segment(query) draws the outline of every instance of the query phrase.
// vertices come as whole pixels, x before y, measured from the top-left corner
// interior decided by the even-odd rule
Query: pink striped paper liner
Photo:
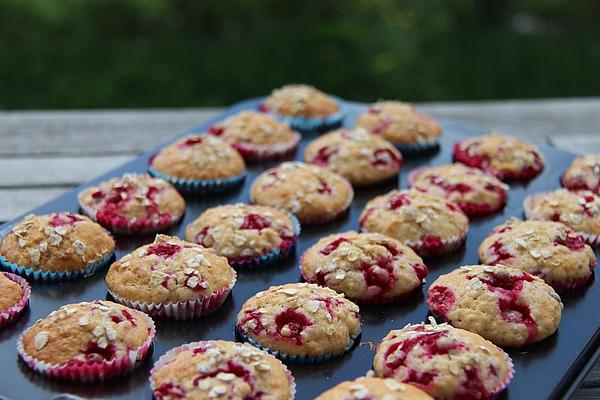
[[[19,285],[23,292],[21,299],[14,305],[6,310],[0,311],[0,329],[16,320],[22,313],[28,305],[31,292],[31,288],[27,281],[21,277],[17,275],[10,273],[6,272],[2,272],[2,274]]]

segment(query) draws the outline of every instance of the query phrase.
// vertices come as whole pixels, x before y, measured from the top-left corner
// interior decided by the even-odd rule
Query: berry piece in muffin
[[[203,341],[186,344],[170,350],[159,359],[152,370],[150,380],[153,395],[156,400],[225,398],[230,399],[254,399],[293,400],[295,392],[295,385],[293,377],[285,365],[271,355],[248,344],[217,340],[215,341]]]
[[[562,186],[570,190],[590,190],[600,195],[600,155],[590,154],[576,158],[565,172],[561,179]]]
[[[26,280],[16,275],[6,272],[0,272],[0,329],[17,319],[21,315],[28,305],[31,292],[31,289]]]
[[[519,270],[502,266],[475,265],[462,267],[440,277],[432,283],[428,291],[427,302],[430,309],[433,313],[443,318],[455,327],[462,328],[478,334],[499,346],[520,347],[543,340],[555,332],[560,322],[563,308],[560,298],[552,288],[541,279]]]
[[[546,220],[560,222],[564,224],[577,232],[591,245],[596,245],[600,240],[600,197],[593,192],[589,191],[582,191],[572,192],[565,189],[559,189],[549,192],[536,193],[529,196],[524,200],[523,205],[525,215],[527,219],[538,220]]]
[[[373,364],[375,375],[384,378],[392,378],[400,382],[413,385],[437,399],[494,399],[508,385],[513,375],[513,366],[510,357],[499,348],[477,334],[453,327],[445,323],[440,325],[421,324],[409,325],[399,330],[392,330],[378,345]]]
[[[364,399],[375,400],[434,400],[431,396],[414,386],[407,384],[400,383],[393,379],[388,379],[373,377],[362,377],[351,381],[345,381],[326,391],[316,398],[316,400]]]
[[[394,190],[386,194],[376,197],[368,202],[361,214],[359,221],[361,231],[380,233],[401,241],[422,256],[438,255],[450,252],[460,247],[468,231],[468,219],[457,205],[442,198],[415,190]]]
[[[299,232],[299,224],[295,218],[286,212],[267,206],[240,204],[218,206],[206,210],[186,228],[186,240],[214,249],[216,253],[227,258],[233,266],[257,266],[264,263],[274,261],[288,254],[293,248]]]
[[[523,221],[513,218],[495,228],[492,232],[481,244],[478,251],[480,260],[483,264],[492,265],[500,264],[527,272],[543,279],[556,290],[572,289],[584,285],[591,278],[596,262],[596,257],[590,246],[586,244],[582,236],[561,223],[549,221]]]
[[[354,195],[351,184],[344,178],[328,169],[299,162],[284,162],[278,166],[267,170],[257,177],[250,188],[250,201],[255,204],[274,207],[295,214],[301,223],[322,223],[335,219],[345,212],[349,207]]]
[[[508,186],[493,176],[485,173],[478,169],[467,167],[462,164],[455,163],[448,165],[415,169],[410,172],[408,178],[410,187],[414,189],[444,198],[456,204],[469,216],[476,216],[488,214],[498,211],[505,205],[507,196]]]
[[[245,302],[237,317],[236,330],[243,339],[258,347],[265,349],[282,359],[292,361],[321,361],[343,353],[349,350],[360,332],[360,324],[359,307],[331,289],[307,283],[297,283],[271,287],[255,295]]]
[[[219,256],[211,249],[164,235],[157,235],[154,243],[140,247],[113,264],[106,275],[106,281],[110,294],[121,303],[145,312],[152,316],[164,318],[183,319],[194,318],[212,311],[219,307],[226,299],[236,280],[236,273],[230,266],[226,258]]]
[[[321,239],[304,253],[301,259],[300,267],[303,278],[309,282],[329,287],[353,300],[366,301],[386,301],[397,300],[406,296],[421,285],[427,273],[427,267],[423,264],[423,260],[411,249],[399,241],[377,233],[359,233],[351,231],[327,236]]]
[[[79,193],[78,200],[82,211],[101,225],[115,233],[131,233],[154,232],[165,229],[174,224],[182,217],[185,211],[185,201],[173,186],[165,180],[152,177],[148,175],[128,174],[120,178],[112,178],[93,187],[88,188]]]
[[[71,380],[86,382],[103,380],[107,378],[119,377],[139,366],[149,353],[155,331],[154,322],[145,314],[111,302],[99,301],[65,305],[37,322],[23,333],[17,345],[18,353],[27,366],[39,373],[58,379]]]
[[[471,167],[478,168],[504,181],[529,180],[538,175],[544,169],[544,157],[538,148],[515,137],[504,136],[496,133],[489,134],[464,140],[454,144],[454,159],[459,162]]]
[[[312,141],[306,148],[304,157],[306,162],[328,168],[346,178],[354,185],[359,186],[377,183],[388,179],[397,175],[402,165],[402,157],[399,151],[387,141],[362,129],[358,128],[353,130],[341,129],[325,134]]]
[[[219,137],[231,145],[246,159],[270,159],[283,156],[295,150],[300,140],[300,134],[291,129],[288,124],[279,122],[272,117],[266,114],[252,111],[243,111],[227,119],[208,128],[208,134]]]
[[[114,240],[104,228],[87,217],[77,214],[61,212],[44,215],[29,215],[15,225],[2,239],[0,243],[0,263],[13,272],[25,276],[44,280],[63,279],[83,277],[91,275],[98,270],[106,266],[112,256],[115,246]]]

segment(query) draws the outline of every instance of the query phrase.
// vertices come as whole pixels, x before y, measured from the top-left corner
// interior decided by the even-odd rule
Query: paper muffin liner
[[[245,171],[242,174],[225,178],[215,179],[189,179],[170,176],[158,171],[152,166],[148,166],[148,172],[153,176],[165,180],[172,184],[183,193],[199,195],[220,194],[231,190],[241,185],[246,175]]]
[[[321,214],[310,218],[306,218],[306,217],[301,220],[301,223],[309,225],[326,223],[337,219],[344,215],[347,211],[351,205],[354,198],[354,191],[352,186],[348,181],[348,185],[350,193],[346,201],[339,209],[334,211],[335,212]]]
[[[408,241],[404,241],[404,245],[405,244],[413,249],[419,256],[426,257],[437,256],[452,252],[460,248],[463,243],[468,232],[468,229],[459,235],[445,239],[442,239],[442,247],[433,247],[420,240],[415,242]]]
[[[307,364],[324,362],[342,355],[348,352],[353,348],[357,338],[360,336],[360,331],[357,336],[350,338],[346,347],[341,352],[332,352],[315,356],[289,354],[278,350],[272,349],[263,345],[257,341],[241,332],[236,327],[235,330],[236,334],[241,340],[269,353],[284,362],[299,363]]]
[[[237,274],[233,270],[233,276],[229,284],[225,287],[207,296],[204,296],[194,300],[190,300],[182,302],[154,303],[141,302],[124,298],[109,290],[110,295],[119,303],[131,308],[141,311],[152,317],[160,319],[183,320],[196,318],[210,313],[216,310],[224,303],[236,282],[237,278]]]
[[[297,147],[302,136],[295,131],[293,139],[287,142],[268,145],[260,145],[249,143],[232,143],[231,145],[247,160],[257,160],[255,161],[274,159],[282,157],[293,152]]]
[[[189,349],[192,349],[213,342],[213,340],[209,340],[205,341],[200,341],[187,343],[171,349],[162,355],[155,363],[150,372],[150,387],[153,395],[158,399],[160,399],[155,392],[157,388],[154,380],[154,376],[161,368],[174,360],[177,355]],[[281,360],[276,360],[286,371],[288,375],[288,379],[290,386],[290,395],[289,400],[294,400],[296,392],[296,388],[295,379],[285,364],[281,363]]]
[[[75,361],[65,364],[50,364],[34,358],[25,352],[23,341],[25,334],[30,328],[23,333],[19,338],[17,344],[17,351],[22,361],[30,368],[36,372],[54,379],[82,382],[82,383],[100,381],[107,379],[116,378],[128,373],[139,367],[151,352],[153,343],[153,339],[156,331],[154,321],[146,315],[143,315],[149,328],[148,334],[147,338],[140,348],[133,350],[129,350],[126,355],[120,357],[109,361]]]
[[[437,138],[432,140],[424,142],[406,143],[391,143],[404,155],[417,155],[427,153],[434,151],[438,149],[440,145],[439,139]]]
[[[342,124],[346,115],[346,107],[337,99],[339,107],[338,112],[323,118],[312,118],[289,116],[278,114],[276,112],[267,110],[266,112],[281,122],[288,123],[292,128],[301,132],[301,133],[324,132],[341,127]],[[259,111],[265,112],[259,108]]]
[[[31,288],[27,281],[21,277],[7,272],[3,272],[4,276],[16,283],[22,288],[23,294],[20,300],[16,304],[5,310],[0,310],[0,329],[10,324],[18,318],[19,318],[28,305],[31,292]]]
[[[54,281],[69,280],[90,277],[100,270],[106,268],[114,256],[114,252],[111,252],[101,260],[90,263],[85,267],[81,269],[72,271],[43,271],[13,263],[9,261],[4,257],[0,255],[0,265],[11,272],[31,279],[51,282]]]

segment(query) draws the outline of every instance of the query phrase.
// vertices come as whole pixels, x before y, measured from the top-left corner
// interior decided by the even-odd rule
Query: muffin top
[[[267,170],[257,177],[250,188],[250,198],[252,203],[275,207],[295,214],[301,222],[322,222],[332,219],[347,209],[353,198],[353,189],[349,182],[344,178],[328,169],[299,162],[284,162],[278,166]]]
[[[114,251],[115,243],[113,239],[105,229],[85,216],[62,212],[45,215],[39,215],[30,214],[17,224],[5,235],[0,244],[0,255],[10,262],[36,270],[56,272],[64,272],[80,270],[92,263],[103,260]]]
[[[600,194],[600,154],[590,154],[582,156],[576,158],[565,172],[561,180],[562,186],[572,190],[590,190]]]
[[[454,326],[476,333],[500,346],[519,347],[542,340],[556,331],[560,322],[563,306],[559,297],[554,290],[541,279],[519,270],[502,266],[473,265],[461,267],[441,276],[431,284],[428,293],[427,302],[431,311],[442,317]]]
[[[454,163],[446,165],[412,170],[409,174],[409,184],[414,189],[444,198],[456,204],[468,215],[474,215],[483,214],[495,211],[504,205],[506,201],[508,186],[493,176],[485,173],[478,169],[464,166],[463,164]]]
[[[368,202],[360,217],[359,223],[363,232],[377,232],[398,239],[419,253],[422,244],[437,245],[464,236],[468,229],[468,220],[464,213],[453,203],[447,201],[443,198],[420,192],[416,190],[394,190],[384,195],[378,196]]]
[[[154,243],[140,247],[111,265],[106,277],[106,282],[110,292],[122,298],[151,304],[185,302],[209,296],[214,293],[230,287],[236,276],[235,272],[230,266],[226,258],[219,256],[212,250],[196,244],[183,241],[177,238],[164,235],[157,235]]]
[[[467,139],[454,144],[454,159],[468,166],[481,169],[503,180],[530,179],[540,173],[544,166],[544,156],[537,147],[514,137],[504,136],[497,133],[490,134]]]
[[[284,364],[271,355],[248,344],[217,340],[191,343],[173,349],[161,357],[151,372],[151,384],[154,396],[157,400],[225,398],[230,399],[258,399],[267,398],[275,400],[292,400],[294,393],[294,379]]]
[[[320,136],[311,142],[306,148],[304,157],[306,162],[328,168],[346,178],[354,185],[361,185],[370,184],[382,181],[396,175],[402,166],[402,157],[399,151],[390,143],[380,137],[371,134],[361,128],[351,130],[340,129]]]
[[[251,338],[265,347],[292,355],[302,355],[315,356],[345,351],[352,340],[360,334],[359,307],[331,289],[308,283],[296,283],[270,287],[265,291],[261,291],[246,301],[238,314],[236,328],[242,334]]]
[[[372,105],[363,113],[358,118],[357,125],[374,134],[380,135],[384,138],[395,144],[427,143],[435,141],[441,136],[442,128],[433,118],[418,110],[411,104],[398,101],[378,101]]]
[[[5,311],[18,304],[23,297],[24,293],[23,288],[16,282],[8,278],[5,274],[0,272],[0,314]],[[0,317],[0,321],[2,320]]]
[[[97,186],[86,189],[79,194],[79,203],[83,211],[100,224],[113,231],[126,231],[131,228],[146,231],[150,231],[173,224],[180,219],[185,210],[185,201],[173,186],[164,180],[144,175],[127,173],[121,178],[112,178],[107,181],[102,182]]]
[[[285,212],[271,207],[238,203],[230,205],[223,205],[207,209],[197,219],[187,226],[185,236],[187,241],[195,242],[215,250],[217,254],[227,257],[231,261],[236,260],[251,259],[278,249],[285,251],[293,245],[298,233],[293,221]]]
[[[192,135],[183,138],[164,148],[150,160],[150,165],[159,172],[168,176],[182,179],[201,180],[221,179],[241,175],[245,170],[245,164],[241,155],[230,145],[225,141],[213,135]]]
[[[528,196],[524,202],[524,208],[526,219],[557,221],[562,223],[576,231],[584,234],[596,236],[600,236],[600,197],[593,192],[589,191],[583,191],[573,192],[563,189],[559,189],[549,192],[538,193]]]
[[[302,84],[290,84],[274,90],[260,106],[261,110],[266,111],[285,116],[309,118],[323,118],[334,114],[339,111],[340,107],[336,100],[314,87]]]
[[[414,386],[401,383],[393,379],[386,379],[374,377],[362,377],[351,381],[345,381],[326,391],[316,398],[316,400],[358,400],[362,399],[377,400],[434,400],[431,396]]]
[[[130,351],[134,351],[140,348],[150,340],[154,333],[154,325],[151,319],[141,312],[107,301],[98,300],[93,302],[85,302],[63,306],[46,317],[37,321],[33,326],[26,330],[22,337],[22,345],[25,353],[37,361],[60,366],[70,363],[81,362],[91,363],[96,362],[110,362],[126,356]]]
[[[492,232],[481,244],[478,251],[481,262],[488,265],[500,264],[518,269],[540,277],[557,290],[567,289],[579,286],[587,282],[596,263],[596,257],[591,247],[587,245],[582,237],[570,228],[558,222],[544,221],[523,221],[512,218],[503,224],[495,228]]]
[[[359,233],[350,231],[323,237],[303,254],[300,265],[302,275],[306,281],[328,287],[346,295],[350,299],[373,301],[393,300],[402,297],[421,285],[427,273],[427,269],[422,260],[414,251],[397,240],[377,233]]]
[[[400,382],[413,384],[437,399],[491,399],[508,384],[513,374],[512,360],[502,350],[476,334],[444,324],[437,325],[423,324],[408,325],[400,330],[391,330],[377,347],[373,365],[376,376],[386,378],[393,378]]]

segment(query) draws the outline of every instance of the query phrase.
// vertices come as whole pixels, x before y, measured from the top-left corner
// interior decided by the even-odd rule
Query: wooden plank
[[[600,399],[600,388],[579,388],[574,394],[571,398],[571,400],[596,400]]]
[[[31,209],[51,200],[61,195],[71,188],[67,187],[64,188],[46,188],[24,189],[0,189],[0,222],[4,222],[24,213]]]

